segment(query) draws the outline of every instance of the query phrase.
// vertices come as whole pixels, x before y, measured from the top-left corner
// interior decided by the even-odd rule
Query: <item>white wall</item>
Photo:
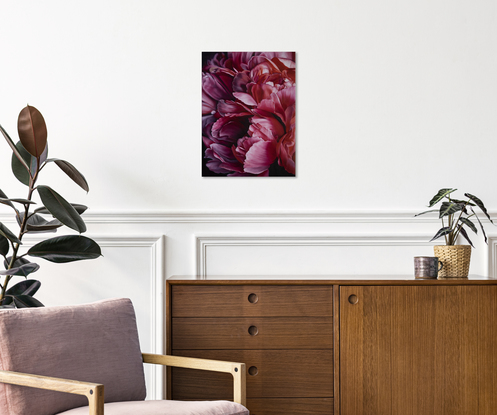
[[[89,301],[112,296],[129,296],[136,303],[143,349],[161,351],[162,278],[177,274],[254,274],[267,275],[412,274],[412,256],[431,254],[430,236],[439,228],[436,220],[413,217],[440,187],[453,187],[478,195],[497,216],[497,193],[492,185],[497,144],[497,3],[491,0],[349,1],[254,0],[243,4],[228,0],[40,1],[2,1],[0,32],[0,123],[15,137],[18,111],[29,102],[44,114],[49,130],[50,156],[69,160],[85,174],[91,189],[88,196],[53,166],[44,173],[44,181],[72,201],[87,204],[88,234],[103,243],[104,259],[75,264],[54,266],[43,262],[38,275],[43,284],[39,297],[48,304]],[[201,178],[200,77],[201,52],[220,50],[297,51],[297,178]],[[495,238],[487,248],[478,237],[470,273],[494,276]],[[25,197],[25,190],[10,174],[10,150],[0,142],[0,188],[10,196]],[[160,374],[149,373],[149,382],[160,390]],[[12,224],[9,210],[0,209],[0,221]],[[489,235],[497,238],[497,229],[487,225]]]

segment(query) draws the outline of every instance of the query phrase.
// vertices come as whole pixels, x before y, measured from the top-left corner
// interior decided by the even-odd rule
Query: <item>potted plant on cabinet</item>
[[[44,305],[33,296],[41,285],[40,281],[27,279],[28,275],[39,270],[39,265],[28,260],[26,256],[36,257],[57,263],[62,263],[97,258],[102,255],[99,245],[91,239],[80,235],[68,235],[50,238],[36,244],[21,255],[22,240],[25,234],[34,233],[55,232],[64,225],[80,233],[86,232],[86,226],[80,215],[86,210],[86,206],[69,203],[58,193],[47,185],[37,185],[40,173],[50,162],[55,164],[85,191],[89,190],[86,179],[74,166],[66,161],[54,158],[48,160],[47,129],[43,116],[35,107],[27,106],[19,113],[18,124],[19,142],[15,143],[0,124],[0,131],[12,150],[12,170],[15,177],[28,188],[26,198],[8,198],[4,192],[0,189],[0,203],[9,207],[14,211],[19,230],[17,235],[4,224],[0,222],[0,254],[4,259],[5,270],[0,271],[0,275],[5,277],[0,286],[0,308],[14,308],[39,307]],[[39,196],[42,205],[31,212],[30,208],[37,203],[32,199],[35,194]],[[9,284],[14,277],[26,278],[9,289]],[[42,215],[52,215],[50,220],[45,219]]]
[[[476,234],[478,230],[474,220],[476,219],[484,237],[485,243],[487,243],[487,237],[481,221],[474,208],[478,208],[488,219],[492,223],[493,223],[482,201],[477,197],[468,193],[463,194],[468,199],[462,200],[453,198],[451,194],[458,189],[445,188],[440,190],[429,202],[429,208],[433,207],[441,202],[440,208],[427,211],[421,213],[416,216],[432,212],[437,212],[442,223],[442,227],[429,242],[445,237],[445,245],[438,245],[434,246],[434,251],[435,255],[443,263],[443,267],[439,274],[439,278],[467,278],[469,273],[470,258],[473,245],[466,229],[469,229]],[[470,245],[457,245],[457,242],[460,237],[467,241]]]

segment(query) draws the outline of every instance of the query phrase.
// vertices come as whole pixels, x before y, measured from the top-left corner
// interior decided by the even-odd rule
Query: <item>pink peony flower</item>
[[[295,52],[248,52],[204,53],[202,80],[202,132],[204,148],[203,153],[203,175],[246,176],[272,176],[295,175]]]

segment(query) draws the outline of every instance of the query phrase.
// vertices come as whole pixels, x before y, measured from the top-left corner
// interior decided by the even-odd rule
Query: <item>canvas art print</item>
[[[202,52],[202,176],[295,176],[295,167],[296,67],[295,52]]]

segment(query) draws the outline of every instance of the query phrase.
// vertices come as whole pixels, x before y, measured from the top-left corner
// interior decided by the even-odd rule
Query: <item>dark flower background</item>
[[[202,100],[203,176],[295,176],[295,110],[296,106],[295,73],[295,52],[202,52]]]

